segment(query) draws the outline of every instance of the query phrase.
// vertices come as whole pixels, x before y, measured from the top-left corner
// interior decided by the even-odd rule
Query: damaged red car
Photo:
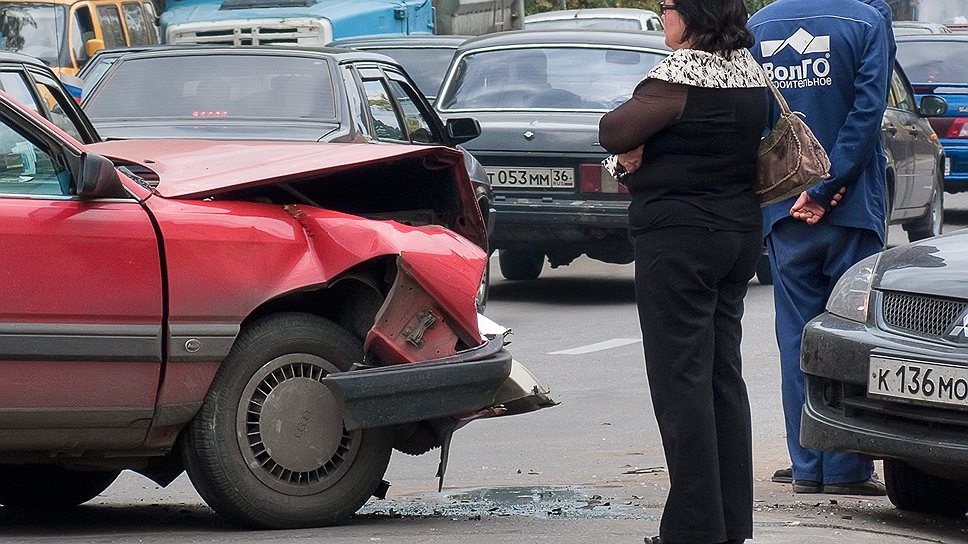
[[[452,432],[476,418],[522,413],[554,404],[544,389],[504,348],[504,330],[476,314],[475,298],[486,260],[484,224],[460,153],[444,147],[358,144],[133,140],[84,145],[0,93],[0,298],[0,504],[10,507],[54,508],[78,505],[105,491],[122,469],[132,469],[166,486],[185,469],[204,500],[223,517],[248,527],[287,528],[332,524],[350,516],[372,496],[385,494],[384,473],[393,448],[416,455],[441,446],[443,470]]]

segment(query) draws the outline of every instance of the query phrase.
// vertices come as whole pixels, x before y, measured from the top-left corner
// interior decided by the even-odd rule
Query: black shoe
[[[828,494],[848,495],[871,496],[882,496],[886,495],[886,489],[884,484],[878,480],[876,475],[872,475],[869,479],[857,482],[829,484],[823,485],[823,493]]]
[[[771,481],[778,483],[782,483],[786,484],[793,483],[792,467],[788,467],[783,469],[779,469],[775,471],[771,479]]]
[[[812,494],[821,493],[824,487],[821,482],[806,480],[793,480],[793,489],[794,493],[805,494]]]

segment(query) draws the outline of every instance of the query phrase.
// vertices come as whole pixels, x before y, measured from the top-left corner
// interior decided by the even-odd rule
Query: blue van
[[[944,167],[945,190],[952,193],[968,191],[968,61],[968,34],[946,34],[897,36],[898,60],[909,77],[918,101],[923,95],[931,94],[944,98],[948,104],[947,114],[929,119],[941,142],[946,155]]]

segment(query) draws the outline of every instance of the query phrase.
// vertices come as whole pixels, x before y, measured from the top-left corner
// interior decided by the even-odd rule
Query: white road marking
[[[637,338],[617,338],[609,340],[565,350],[556,351],[548,353],[548,355],[580,355],[624,346],[636,343],[641,343],[642,340]]]

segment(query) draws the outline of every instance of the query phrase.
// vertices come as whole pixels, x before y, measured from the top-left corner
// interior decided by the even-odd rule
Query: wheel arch
[[[223,359],[199,369],[194,376],[199,383],[193,386],[192,401],[171,405],[159,404],[143,448],[157,452],[173,450],[176,442],[200,409],[204,398],[211,389],[214,377],[238,342],[241,334],[250,324],[270,315],[288,312],[306,313],[331,320],[362,342],[374,322],[396,273],[395,255],[376,257],[356,265],[327,282],[289,291],[266,301],[254,308],[243,319]],[[172,467],[169,461],[156,466],[148,466],[139,472],[159,482],[170,478]]]
[[[241,323],[240,330],[245,328],[249,323],[275,313],[286,312],[298,312],[316,315],[332,320],[358,338],[362,340],[372,326],[376,315],[383,303],[395,275],[395,256],[383,256],[369,260],[348,270],[327,283],[289,292],[266,301],[251,311]]]

